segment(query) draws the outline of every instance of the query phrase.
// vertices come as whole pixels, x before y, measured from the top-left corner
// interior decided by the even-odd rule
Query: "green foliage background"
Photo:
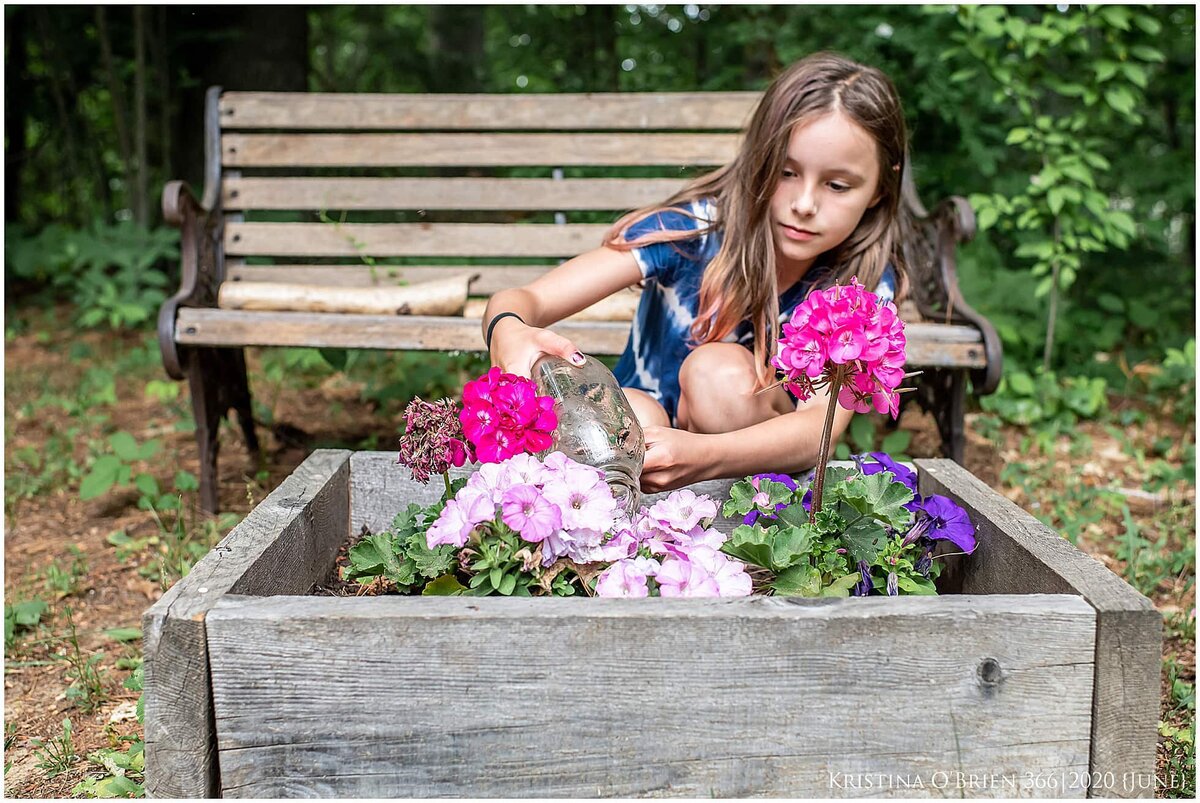
[[[71,300],[82,326],[148,326],[177,269],[172,235],[155,230],[158,194],[165,179],[182,177],[199,186],[197,146],[203,108],[195,101],[224,49],[254,41],[266,52],[297,28],[308,38],[301,70],[311,91],[362,92],[476,91],[509,93],[612,91],[759,90],[790,62],[818,49],[836,50],[885,70],[894,80],[906,107],[917,184],[927,205],[951,194],[969,196],[979,215],[982,232],[960,255],[961,280],[966,298],[998,326],[1011,367],[1100,376],[1117,389],[1130,378],[1123,366],[1160,358],[1193,337],[1195,224],[1194,153],[1195,9],[1181,6],[548,6],[526,5],[470,7],[385,5],[306,7],[277,13],[301,16],[292,27],[231,18],[194,24],[170,9],[151,10],[142,62],[146,87],[147,189],[145,225],[127,225],[139,203],[118,139],[117,118],[137,126],[132,98],[138,63],[129,9],[110,8],[107,25],[113,69],[106,67],[96,16],[90,7],[66,8],[45,17],[30,9],[6,8],[7,89],[22,99],[22,131],[12,131],[6,114],[6,155],[15,177],[6,183],[6,286],[11,304]],[[1056,326],[1053,351],[1045,348],[1052,305]],[[113,76],[125,89],[123,106],[112,98]]]

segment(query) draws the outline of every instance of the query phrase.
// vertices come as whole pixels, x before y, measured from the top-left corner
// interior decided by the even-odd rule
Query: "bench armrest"
[[[990,321],[967,303],[960,290],[957,275],[956,250],[959,245],[970,241],[976,233],[976,218],[966,198],[951,195],[926,213],[923,207],[911,206],[904,238],[905,255],[911,274],[911,295],[922,317],[929,322],[963,324],[972,326],[980,332],[985,353],[986,367],[972,371],[971,377],[976,396],[993,393],[999,383],[1002,367],[1002,347],[999,337]]]
[[[179,356],[175,333],[177,311],[181,307],[215,307],[219,280],[219,215],[201,205],[185,182],[176,180],[165,185],[162,196],[162,214],[165,222],[181,229],[181,278],[179,290],[161,305],[158,318],[158,334],[164,368],[169,376],[177,380],[184,378],[184,368]]]

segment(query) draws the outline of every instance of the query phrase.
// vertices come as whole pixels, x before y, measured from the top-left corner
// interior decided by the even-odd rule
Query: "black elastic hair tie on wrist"
[[[485,337],[485,346],[490,353],[490,345],[494,329],[499,320],[505,317],[511,316],[524,323],[523,319],[517,314],[513,312],[501,312],[492,319],[488,327]]]

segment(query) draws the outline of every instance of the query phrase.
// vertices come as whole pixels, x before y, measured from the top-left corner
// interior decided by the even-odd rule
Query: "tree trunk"
[[[485,69],[484,34],[484,6],[432,6],[429,10],[429,47],[430,91],[435,92],[476,92],[482,89]]]
[[[48,7],[37,7],[35,17],[43,45],[43,51],[48,68],[47,75],[63,138],[67,164],[67,174],[63,177],[60,190],[71,217],[77,223],[84,223],[86,218],[87,196],[80,183],[82,176],[74,130],[73,116],[68,109],[62,77],[56,68],[65,62],[61,59],[51,26]]]
[[[203,114],[205,93],[208,87],[218,85],[227,90],[304,91],[308,90],[308,8],[296,6],[168,6],[168,27],[175,32],[185,31],[187,37],[176,35],[172,59],[196,79],[193,86],[176,88],[174,99],[182,113],[175,115],[170,160],[178,178],[185,178],[201,193],[204,173],[204,137]]]
[[[111,45],[111,38],[107,24],[107,14],[104,6],[98,5],[94,8],[102,63],[110,96],[119,152],[123,163],[126,190],[127,194],[134,185],[133,178],[133,152],[127,120],[127,108],[124,95],[123,83],[117,73]]]
[[[5,129],[8,141],[5,157],[5,223],[19,222],[20,216],[22,178],[28,157],[26,133],[28,113],[28,78],[26,74],[27,54],[27,10],[19,7],[6,12],[5,38],[7,61],[5,77]]]
[[[148,182],[146,86],[146,63],[145,48],[146,32],[144,6],[133,6],[135,57],[134,94],[135,124],[134,134],[135,152],[135,189],[133,210],[135,221],[142,226],[148,226]]]
[[[171,153],[171,120],[172,108],[170,90],[170,75],[168,53],[168,45],[165,7],[158,7],[154,22],[155,34],[149,37],[150,55],[153,64],[157,87],[157,94],[159,101],[159,129],[158,136],[160,175],[162,182],[169,181],[172,177],[170,157]]]

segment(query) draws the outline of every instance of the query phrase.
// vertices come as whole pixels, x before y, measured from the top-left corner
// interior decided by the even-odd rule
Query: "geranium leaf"
[[[744,516],[754,507],[753,498],[757,493],[750,481],[745,479],[739,481],[732,486],[730,491],[731,497],[723,506],[722,512],[725,517]]]
[[[780,530],[775,536],[771,544],[770,567],[773,571],[782,572],[802,560],[806,561],[812,546],[813,534],[811,526],[806,524],[801,527],[787,527]]]
[[[746,563],[767,568],[771,568],[771,557],[772,551],[771,542],[774,528],[763,529],[759,527],[743,524],[738,526],[731,532],[730,537],[721,547],[721,551]]]
[[[840,485],[838,492],[838,496],[864,517],[877,519],[893,527],[900,527],[907,523],[912,514],[902,506],[913,500],[913,493],[902,483],[896,482],[891,472],[881,472],[870,476],[858,476]]]
[[[807,564],[802,564],[788,569],[777,576],[771,585],[778,596],[796,596],[813,597],[818,596],[821,590],[820,586],[821,576],[818,570]]]
[[[441,576],[427,584],[422,592],[423,595],[434,596],[448,596],[455,595],[465,590],[465,587],[459,582],[453,573]]]
[[[850,555],[855,561],[864,560],[870,563],[874,562],[881,546],[887,535],[886,530],[875,521],[867,517],[862,517],[848,527],[842,534],[842,539]]]

